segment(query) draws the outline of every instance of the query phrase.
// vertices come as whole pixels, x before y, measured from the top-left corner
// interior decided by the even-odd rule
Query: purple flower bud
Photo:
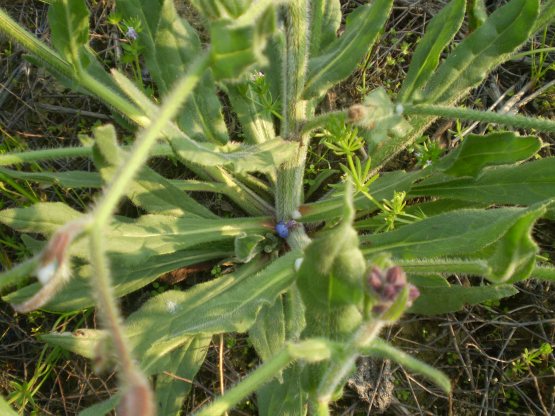
[[[372,312],[376,315],[382,315],[389,309],[406,287],[408,291],[407,307],[411,306],[413,302],[420,294],[417,288],[407,282],[406,274],[400,266],[395,266],[388,269],[384,272],[373,266],[367,274],[367,287],[376,298],[376,302],[372,307]]]

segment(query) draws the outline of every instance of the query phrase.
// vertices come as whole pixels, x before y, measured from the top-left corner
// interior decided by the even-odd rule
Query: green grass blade
[[[365,352],[372,356],[382,358],[388,358],[400,364],[404,367],[412,371],[425,377],[441,388],[444,392],[449,393],[451,390],[451,383],[447,376],[442,372],[427,364],[415,358],[392,346],[386,342],[380,339],[375,339],[372,344]]]

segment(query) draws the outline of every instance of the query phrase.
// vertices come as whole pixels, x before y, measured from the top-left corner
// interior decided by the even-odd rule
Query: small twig
[[[220,394],[223,396],[225,393],[225,389],[224,366],[224,338],[223,334],[219,334],[219,349],[218,353],[219,361],[218,365],[219,369]],[[227,416],[227,410],[224,414]]]

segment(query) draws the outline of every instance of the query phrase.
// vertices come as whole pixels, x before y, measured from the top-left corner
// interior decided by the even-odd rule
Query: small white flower
[[[295,271],[299,271],[304,259],[302,258],[297,258],[294,263],[294,267]]]

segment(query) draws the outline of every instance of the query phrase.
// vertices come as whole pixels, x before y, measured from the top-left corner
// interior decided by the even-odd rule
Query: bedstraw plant
[[[117,368],[120,386],[117,395],[84,411],[81,415],[103,415],[116,407],[121,415],[178,415],[189,387],[166,374],[192,379],[198,371],[213,335],[232,332],[247,333],[262,364],[221,396],[197,412],[201,416],[223,414],[255,391],[260,415],[328,415],[361,356],[390,358],[449,393],[451,383],[444,373],[399,350],[380,337],[381,329],[396,322],[404,312],[439,314],[516,294],[515,282],[530,278],[554,280],[555,269],[537,261],[538,247],[530,233],[538,218],[554,218],[555,157],[534,158],[543,146],[541,138],[504,129],[484,136],[471,134],[452,151],[410,171],[381,171],[386,163],[418,140],[438,117],[485,122],[538,133],[555,131],[555,121],[473,110],[456,106],[485,76],[518,51],[534,33],[547,27],[555,14],[555,0],[511,0],[490,15],[473,21],[473,30],[446,53],[464,20],[466,1],[452,0],[430,21],[413,54],[409,70],[396,97],[379,88],[370,91],[361,102],[327,114],[318,108],[327,91],[352,73],[378,40],[391,12],[393,0],[374,0],[349,12],[341,36],[337,35],[342,19],[339,0],[193,0],[207,45],[188,21],[177,14],[173,0],[116,0],[117,22],[136,22],[136,28],[125,26],[128,42],[139,44],[144,62],[133,54],[132,80],[116,69],[107,72],[89,45],[89,13],[84,0],[52,0],[49,10],[52,49],[27,32],[0,9],[0,31],[29,51],[28,59],[50,71],[61,83],[105,103],[122,129],[136,127],[134,143],[120,146],[113,123],[100,126],[77,147],[38,150],[0,155],[1,173],[11,178],[53,183],[70,188],[97,188],[96,202],[84,213],[59,202],[39,202],[29,207],[0,210],[0,221],[23,234],[33,257],[0,275],[1,296],[20,314],[39,309],[58,313],[96,307],[103,329],[44,335],[44,341],[92,359],[97,369]],[[186,290],[167,290],[152,297],[123,319],[116,299],[145,287],[166,272],[208,261],[224,261],[233,263],[233,271]],[[342,161],[343,176],[326,192],[312,188],[308,199],[303,188],[307,149],[321,137]],[[26,164],[52,158],[89,157],[97,171],[25,172]],[[175,157],[197,180],[169,180],[147,165],[150,157]],[[198,201],[198,193],[216,193],[230,200],[241,215],[224,219]],[[487,284],[473,287],[451,286],[445,278],[452,274],[481,275]],[[241,125],[239,133],[227,129],[219,94],[225,94],[233,118]],[[118,215],[118,206],[125,198],[141,209],[136,219]],[[145,68],[154,83],[146,88],[141,74]],[[34,239],[28,234],[45,236],[45,240]]]

